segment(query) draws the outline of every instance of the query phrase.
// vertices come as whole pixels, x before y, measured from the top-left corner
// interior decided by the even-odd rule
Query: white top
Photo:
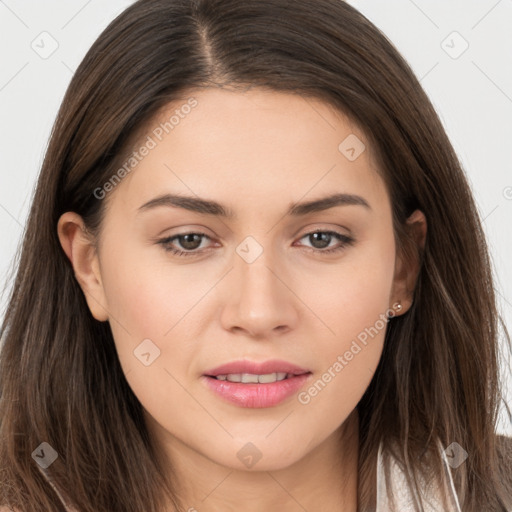
[[[409,487],[406,478],[405,473],[397,460],[389,454],[388,461],[390,468],[388,482],[386,479],[385,467],[381,443],[379,447],[377,466],[377,499],[376,512],[411,512],[415,511],[414,504],[418,502],[415,491]],[[461,512],[459,500],[455,488],[447,458],[444,450],[442,444],[438,442],[439,449],[443,459],[446,478],[448,482],[448,488],[446,492],[449,508],[443,508],[440,489],[436,487],[426,485],[425,482],[421,482],[420,491],[425,505],[423,509],[426,512],[437,512],[441,510],[445,512]],[[394,510],[391,506],[390,496],[393,496],[396,507]]]

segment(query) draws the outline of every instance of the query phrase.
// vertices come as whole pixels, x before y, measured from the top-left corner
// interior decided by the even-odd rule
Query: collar
[[[424,480],[420,480],[419,485],[422,500],[423,508],[419,505],[417,493],[408,485],[403,466],[390,454],[383,452],[383,442],[379,445],[377,465],[377,501],[376,512],[386,512],[395,511],[399,512],[416,510],[414,505],[425,512],[436,512],[440,510],[447,512],[461,512],[459,500],[455,488],[449,465],[442,443],[438,439],[437,444],[442,457],[447,485],[445,491],[448,502],[448,508],[444,507],[442,500],[442,491],[437,480],[427,485]],[[390,506],[394,502],[395,507]]]

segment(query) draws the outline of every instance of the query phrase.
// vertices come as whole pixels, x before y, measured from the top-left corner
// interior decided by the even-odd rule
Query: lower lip
[[[231,382],[226,380],[222,381],[215,378],[203,375],[202,378],[208,387],[223,398],[232,403],[240,407],[253,408],[263,408],[275,406],[294,394],[299,390],[312,374],[307,373],[272,383],[258,384],[254,383],[246,384]]]

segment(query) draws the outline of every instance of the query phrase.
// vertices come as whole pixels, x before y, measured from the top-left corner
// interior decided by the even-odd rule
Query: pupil
[[[320,246],[321,247],[319,247],[313,243],[313,246],[315,246],[315,248],[323,248],[328,246],[330,242],[331,238],[331,235],[327,233],[323,233],[317,232],[319,233],[314,233],[310,236],[314,238],[315,242],[321,241]]]
[[[200,235],[196,234],[188,234],[181,237],[184,242],[184,243],[180,244],[186,249],[193,250],[191,249],[196,249],[200,244],[201,238],[200,240]],[[194,242],[194,237],[196,237],[196,239]],[[199,240],[199,244],[197,243]]]

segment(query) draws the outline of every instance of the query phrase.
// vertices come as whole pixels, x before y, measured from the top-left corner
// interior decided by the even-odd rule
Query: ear
[[[57,226],[58,236],[62,247],[72,265],[77,280],[84,294],[91,313],[96,320],[100,321],[104,321],[108,320],[107,304],[101,278],[98,255],[94,242],[91,236],[87,231],[81,216],[73,212],[66,212],[60,218]]]
[[[427,227],[427,223],[424,213],[419,210],[415,210],[407,220],[405,228],[407,233],[408,238],[403,247],[399,249],[396,260],[394,277],[391,298],[392,307],[395,311],[395,317],[408,311],[412,307],[414,291],[420,269],[421,259],[421,255],[425,246]],[[402,307],[397,311],[395,304],[401,304]]]

